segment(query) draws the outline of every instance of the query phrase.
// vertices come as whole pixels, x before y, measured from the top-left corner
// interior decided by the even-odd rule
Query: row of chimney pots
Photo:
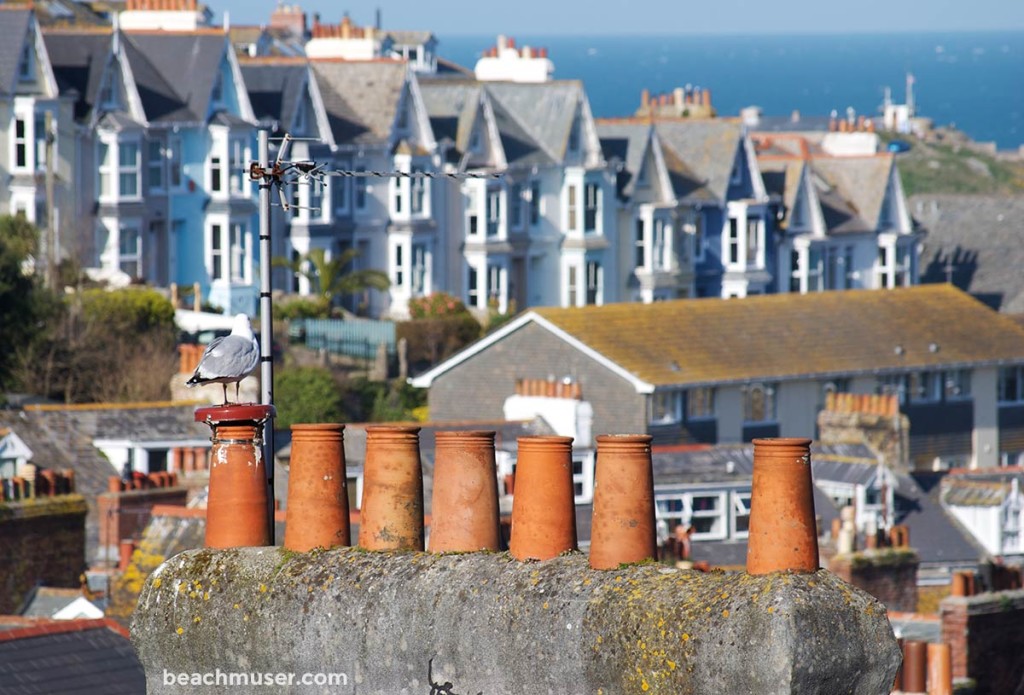
[[[953,695],[953,682],[951,648],[949,644],[899,639],[904,660],[896,676],[893,691],[909,695],[913,694],[928,695]]]
[[[808,438],[754,439],[754,468],[746,571],[754,575],[783,570],[815,572],[819,564]],[[212,426],[212,443],[206,536],[206,547],[264,546],[270,544],[269,507],[261,432],[273,406],[229,405],[197,409],[196,420]],[[656,558],[656,531],[650,435],[637,434],[598,435],[589,562],[594,569],[608,569]],[[436,438],[429,551],[438,552],[500,551],[500,525],[493,431],[438,431]],[[367,426],[358,545],[366,550],[424,550],[423,478],[419,446],[419,426]],[[572,436],[528,436],[519,438],[511,523],[510,555],[520,560],[546,560],[577,548],[572,463]],[[297,552],[351,545],[342,424],[293,424],[284,547]]]
[[[49,497],[66,494],[71,494],[75,492],[75,475],[74,470],[69,468],[60,470],[48,469],[36,469],[34,476],[30,477],[23,475],[0,479],[0,502],[13,502],[30,499],[37,497]]]

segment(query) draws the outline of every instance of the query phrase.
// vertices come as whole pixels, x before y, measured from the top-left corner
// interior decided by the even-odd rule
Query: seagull
[[[227,383],[236,383],[236,402],[239,397],[239,382],[249,375],[257,366],[260,356],[259,347],[251,328],[250,320],[246,314],[240,313],[235,316],[231,334],[216,339],[207,346],[193,375],[185,384],[189,387],[211,383],[221,383],[224,393],[224,404],[228,404],[227,393]]]

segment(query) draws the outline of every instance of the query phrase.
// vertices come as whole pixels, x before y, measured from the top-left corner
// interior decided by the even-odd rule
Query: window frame
[[[743,400],[743,425],[777,424],[778,420],[778,398],[779,382],[752,382],[744,385],[741,389]],[[764,393],[763,417],[757,418],[757,408],[753,399],[758,391]]]
[[[143,277],[143,240],[140,228],[133,224],[118,223],[118,269],[134,279]],[[134,250],[126,251],[125,243],[126,239],[134,239]],[[126,264],[135,264],[136,273],[131,273],[124,269]]]
[[[585,182],[583,189],[583,217],[584,225],[583,229],[584,233],[597,233],[599,230],[600,213],[602,200],[602,190],[600,184],[593,182]]]
[[[657,390],[650,394],[648,412],[648,424],[652,426],[665,426],[681,424],[683,415],[683,391],[675,388],[670,390]],[[658,413],[663,413],[659,418]]]
[[[591,260],[586,262],[584,271],[585,275],[585,299],[586,305],[603,305],[603,291],[604,277],[603,266],[599,261]]]
[[[716,390],[714,386],[706,386],[702,387],[692,387],[685,390],[685,417],[686,421],[702,421],[713,420],[717,417],[715,408]],[[702,398],[692,398],[698,394],[703,394]],[[702,407],[697,408],[695,404],[701,404]]]
[[[151,192],[162,192],[166,190],[167,182],[165,172],[166,151],[161,141],[157,139],[148,139],[146,142],[146,148],[147,190]]]

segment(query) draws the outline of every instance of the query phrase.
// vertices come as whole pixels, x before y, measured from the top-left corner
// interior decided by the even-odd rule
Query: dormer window
[[[23,46],[18,69],[18,80],[24,82],[33,80],[34,71],[33,68],[34,59],[34,53],[31,41],[27,39]]]

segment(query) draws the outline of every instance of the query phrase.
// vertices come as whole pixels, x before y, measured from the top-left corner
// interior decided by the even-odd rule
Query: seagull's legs
[[[236,403],[239,402],[239,395],[240,381],[236,381],[235,383],[236,387]]]
[[[227,395],[227,390],[226,383],[222,383],[222,384],[224,403],[222,404],[226,405],[228,404]]]

